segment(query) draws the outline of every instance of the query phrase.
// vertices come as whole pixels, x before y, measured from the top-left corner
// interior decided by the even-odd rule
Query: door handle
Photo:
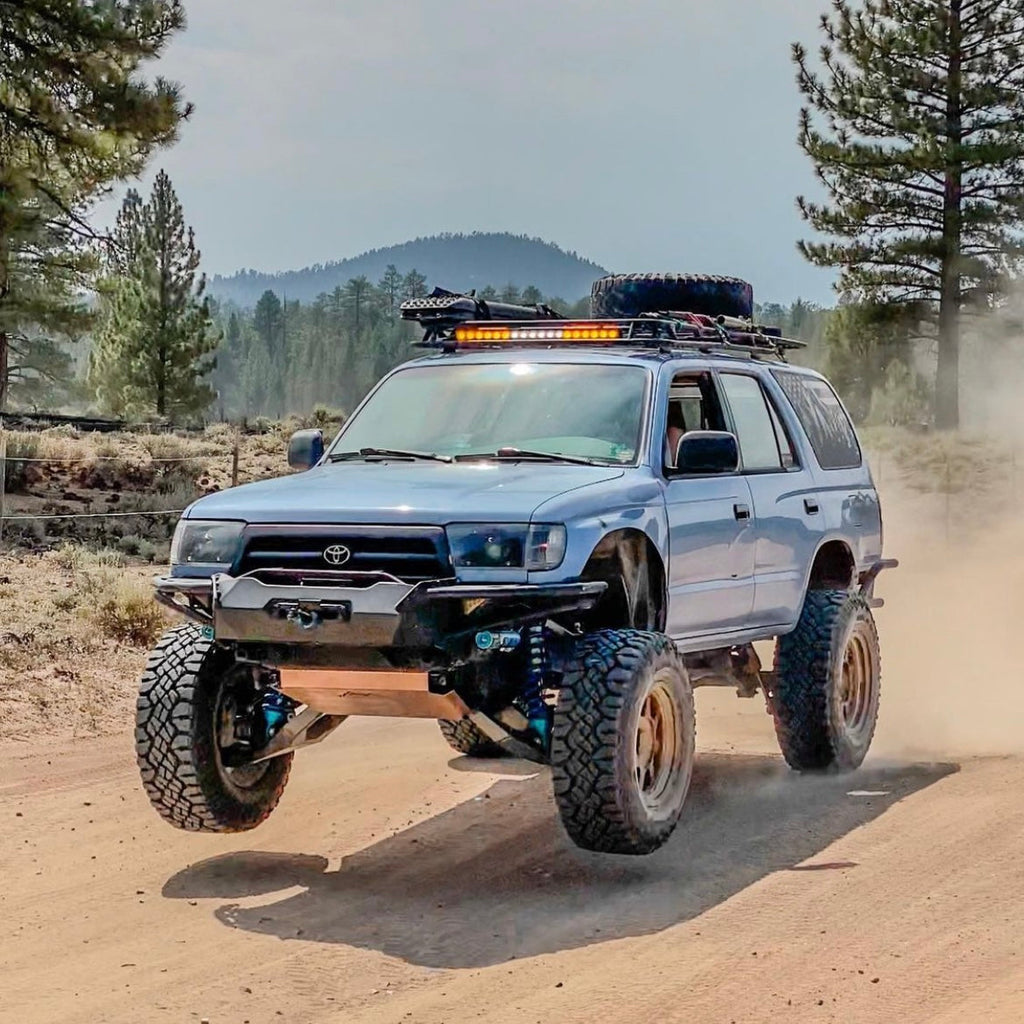
[[[751,519],[751,514],[749,506],[745,504],[737,503],[734,506],[734,516],[739,521],[747,521]]]
[[[819,513],[820,509],[819,505],[816,499],[812,498],[804,498],[804,505],[806,513],[810,515],[814,515]]]

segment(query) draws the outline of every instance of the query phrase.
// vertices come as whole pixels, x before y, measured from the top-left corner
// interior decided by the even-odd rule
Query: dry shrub
[[[239,430],[234,425],[225,422],[217,422],[206,427],[203,435],[206,440],[219,445],[233,446]]]
[[[33,482],[35,475],[35,463],[27,461],[40,458],[41,445],[39,435],[30,433],[10,432],[7,435],[7,460],[4,466],[5,487],[8,492],[20,492]]]
[[[125,560],[121,552],[108,548],[94,550],[78,545],[65,543],[61,547],[47,555],[47,559],[52,560],[59,569],[72,573],[85,572],[92,570],[108,570],[124,566]]]
[[[115,584],[99,602],[93,617],[102,634],[111,639],[141,647],[151,647],[166,627],[166,616],[154,599],[150,589],[137,581],[121,578]]]

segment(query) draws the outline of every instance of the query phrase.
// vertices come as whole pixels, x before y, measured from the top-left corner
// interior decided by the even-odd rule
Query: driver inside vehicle
[[[668,408],[668,423],[666,437],[666,465],[672,467],[676,466],[679,444],[687,429],[681,401],[670,401]]]

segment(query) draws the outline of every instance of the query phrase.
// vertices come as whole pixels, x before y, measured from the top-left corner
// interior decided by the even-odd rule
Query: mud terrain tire
[[[460,753],[470,757],[483,758],[500,758],[504,753],[500,746],[488,738],[474,723],[467,719],[461,721],[439,720],[440,731],[451,748]]]
[[[651,853],[665,843],[677,825],[691,781],[695,742],[695,716],[692,690],[684,662],[666,635],[635,630],[607,630],[589,635],[580,644],[577,656],[564,677],[554,716],[551,757],[555,797],[564,827],[577,846],[599,852],[639,855]]]
[[[787,763],[798,771],[851,771],[860,766],[866,755],[876,728],[880,696],[880,655],[878,635],[868,602],[861,596],[845,590],[811,590],[807,594],[797,629],[778,640],[776,650],[776,680],[768,695],[780,747]]]
[[[592,317],[615,318],[632,318],[644,313],[667,311],[682,311],[711,316],[721,315],[750,319],[753,315],[753,291],[751,285],[738,278],[704,275],[662,274],[608,275],[592,284],[591,311]]]
[[[288,778],[293,754],[286,754],[257,765],[231,769],[223,765],[217,735],[217,723],[227,682],[236,665],[230,655],[205,638],[200,625],[187,622],[166,632],[150,655],[139,688],[136,723],[136,754],[145,791],[156,810],[166,820],[182,830],[206,832],[242,832],[258,826],[277,805]]]

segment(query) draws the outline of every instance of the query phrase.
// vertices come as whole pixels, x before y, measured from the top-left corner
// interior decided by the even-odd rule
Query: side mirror
[[[737,438],[734,434],[720,431],[693,431],[683,435],[680,441],[676,458],[676,470],[681,473],[700,475],[730,473],[738,471],[740,458]]]
[[[299,430],[290,437],[288,449],[288,462],[291,469],[306,470],[317,464],[323,455],[325,449],[323,433],[318,429]]]

